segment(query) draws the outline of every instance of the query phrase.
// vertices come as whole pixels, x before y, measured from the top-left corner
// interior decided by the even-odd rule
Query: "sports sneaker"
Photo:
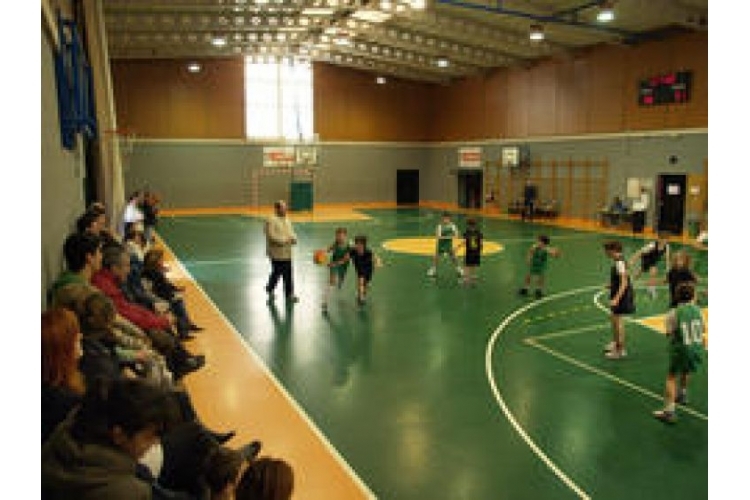
[[[543,294],[544,293],[540,290],[538,288],[535,292],[535,298],[540,299],[538,298],[542,298]]]
[[[672,424],[676,422],[677,418],[676,417],[675,412],[669,411],[664,409],[660,410],[653,411],[653,416],[657,419],[663,422]]]
[[[464,270],[462,268],[458,267],[456,270],[459,277],[463,277],[464,275]]]
[[[616,347],[616,342],[612,341],[611,341],[605,345],[603,349],[603,352],[609,352],[613,351]]]
[[[605,357],[609,359],[619,359],[623,358],[627,356],[627,352],[625,349],[617,350],[614,349],[605,353]]]
[[[430,277],[435,277],[436,275],[436,269],[433,267],[427,271],[427,276]]]
[[[524,297],[528,295],[528,289],[524,288],[521,288],[518,293],[520,294],[518,295],[524,296]]]

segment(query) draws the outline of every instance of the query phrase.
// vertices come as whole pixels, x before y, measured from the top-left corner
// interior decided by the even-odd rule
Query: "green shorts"
[[[445,254],[447,254],[451,256],[455,255],[453,247],[453,240],[439,240],[437,244],[437,248],[436,252],[438,256]]]
[[[543,275],[546,271],[547,266],[545,265],[541,265],[543,266],[531,266],[530,269],[529,274],[537,276]]]
[[[683,346],[669,345],[669,365],[668,372],[672,374],[694,373],[698,367],[702,362],[702,353],[700,350]]]
[[[338,276],[339,281],[343,281],[347,272],[348,268],[348,262],[329,268],[330,275],[334,276]]]

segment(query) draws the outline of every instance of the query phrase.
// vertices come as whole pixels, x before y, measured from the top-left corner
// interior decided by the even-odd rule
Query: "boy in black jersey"
[[[699,280],[693,271],[691,265],[692,261],[691,257],[683,251],[678,251],[673,254],[670,267],[665,282],[669,285],[670,303],[670,308],[674,308],[678,306],[677,290],[678,286],[683,283],[689,283],[695,286]]]
[[[613,262],[610,273],[610,283],[608,287],[610,291],[610,305],[613,341],[605,346],[605,356],[610,359],[620,359],[626,356],[624,323],[622,316],[635,313],[635,307],[634,292],[622,251],[622,244],[618,241],[610,241],[604,244],[605,253]]]
[[[466,250],[464,260],[465,262],[464,269],[463,284],[471,286],[475,286],[476,282],[476,270],[480,265],[483,242],[483,234],[477,227],[477,221],[473,218],[467,219],[467,228],[463,235],[463,239],[456,248],[456,251],[463,246]]]
[[[367,240],[366,236],[360,235],[355,237],[354,242],[354,246],[349,253],[350,259],[354,266],[357,278],[357,301],[360,306],[364,304],[369,284],[372,278],[374,263],[374,256],[371,250],[367,246]]]
[[[658,263],[663,259],[667,264],[670,260],[670,248],[665,234],[660,232],[657,236],[657,239],[647,244],[634,254],[629,261],[631,268],[640,256],[641,263],[640,268],[633,278],[636,280],[644,273],[649,273],[648,290],[652,298],[656,298],[656,286],[658,270]]]

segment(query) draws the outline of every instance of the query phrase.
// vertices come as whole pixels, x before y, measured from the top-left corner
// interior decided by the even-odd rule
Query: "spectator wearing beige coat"
[[[271,262],[272,270],[265,288],[269,301],[274,301],[274,290],[279,279],[283,279],[285,296],[289,304],[295,303],[299,300],[294,294],[294,288],[292,268],[292,246],[297,243],[297,237],[292,226],[291,222],[287,216],[287,207],[284,201],[280,200],[274,203],[274,214],[267,219],[264,229],[267,245],[267,254]]]

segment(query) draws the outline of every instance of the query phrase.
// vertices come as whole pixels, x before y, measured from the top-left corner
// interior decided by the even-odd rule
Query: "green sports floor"
[[[276,303],[267,303],[264,288],[269,271],[261,219],[240,215],[163,217],[158,232],[191,274],[366,484],[382,499],[559,499],[582,497],[609,499],[705,498],[708,494],[708,427],[707,360],[691,382],[688,407],[680,407],[678,424],[666,425],[652,418],[651,411],[660,407],[667,361],[666,340],[662,334],[636,320],[664,313],[668,306],[664,287],[655,300],[636,287],[637,313],[627,325],[628,358],[614,362],[603,357],[602,347],[611,337],[602,286],[608,281],[610,264],[602,250],[602,243],[613,236],[493,218],[478,218],[486,239],[503,245],[503,251],[483,257],[477,288],[461,287],[447,262],[442,262],[437,278],[426,277],[429,257],[386,251],[381,244],[393,239],[432,236],[440,214],[433,209],[359,209],[371,219],[339,223],[294,223],[299,238],[294,271],[299,304],[286,308],[278,286]],[[321,315],[320,303],[328,272],[312,263],[313,249],[328,246],[338,225],[347,226],[350,236],[365,233],[384,265],[376,269],[368,304],[356,307],[352,268],[342,289],[332,296],[329,317]],[[524,276],[526,251],[539,233],[547,233],[563,255],[549,264],[547,293],[541,301],[517,296]],[[707,252],[690,248],[697,271],[707,285]],[[627,257],[643,245],[643,240],[621,236]],[[464,215],[453,218],[463,229]]]

